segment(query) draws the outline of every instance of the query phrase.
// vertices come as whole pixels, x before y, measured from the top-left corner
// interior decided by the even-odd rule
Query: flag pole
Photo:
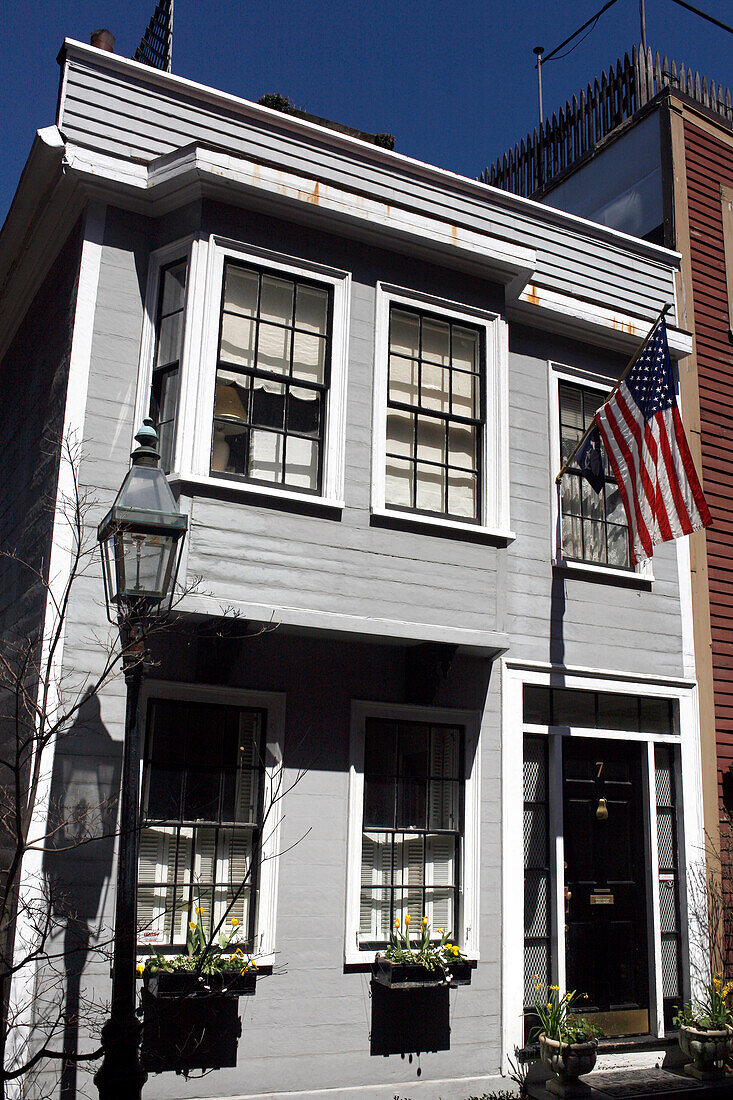
[[[651,328],[625,367],[616,384],[606,399],[607,402],[614,395],[637,360],[641,352],[651,338],[657,327],[672,307],[672,303],[666,303],[654,321]],[[559,484],[566,470],[594,427],[595,417],[576,444],[571,453],[562,465],[560,470],[555,479],[556,484]]]

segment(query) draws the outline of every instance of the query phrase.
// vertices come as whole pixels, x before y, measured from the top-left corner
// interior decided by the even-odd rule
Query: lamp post
[[[119,626],[127,692],[119,822],[119,842],[114,939],[111,1014],[102,1031],[103,1062],[95,1077],[101,1100],[138,1100],[147,1075],[139,1062],[140,1028],[136,1013],[137,892],[140,735],[139,699],[145,672],[145,634],[152,617],[171,604],[188,518],[180,513],[164,473],[159,468],[158,438],[151,419],[147,417],[135,438],[139,445],[131,454],[132,465],[111,508],[98,528],[108,617]]]

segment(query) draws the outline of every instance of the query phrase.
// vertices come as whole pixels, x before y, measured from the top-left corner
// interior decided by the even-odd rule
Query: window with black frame
[[[480,328],[413,309],[392,306],[390,312],[386,447],[385,502],[387,506],[472,521],[481,520],[481,468],[485,415],[482,389],[483,335]]]
[[[179,387],[180,365],[183,340],[183,329],[187,267],[187,259],[182,259],[163,267],[160,272],[160,277],[155,331],[156,335],[151,393],[150,414],[157,425],[161,458],[161,468],[168,473],[171,469]]]
[[[209,934],[223,920],[238,919],[246,946],[254,947],[259,840],[262,812],[264,715],[262,711],[199,702],[155,699],[149,705],[144,763],[138,873],[138,942],[165,948],[184,946],[189,922],[200,906],[205,929]]]
[[[321,492],[326,428],[326,407],[330,376],[332,295],[330,288],[303,279],[272,273],[229,261],[225,265],[214,409],[211,472],[314,493]]]
[[[565,559],[630,569],[628,526],[625,512],[618,488],[604,452],[603,456],[605,483],[602,493],[597,493],[581,475],[579,468],[573,461],[564,473],[561,486],[562,533],[562,552]],[[559,387],[561,462],[565,462],[591,422],[597,410],[608,396],[604,391],[561,381]]]
[[[439,928],[458,937],[460,885],[459,874],[463,820],[464,779],[463,774],[463,729],[455,726],[373,718],[366,721],[365,734],[364,789],[360,908],[360,948],[383,946],[398,918],[403,928],[407,914],[416,930],[426,915],[434,935]]]

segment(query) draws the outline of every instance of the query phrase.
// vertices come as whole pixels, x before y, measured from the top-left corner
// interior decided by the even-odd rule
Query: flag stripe
[[[710,524],[711,518],[694,466],[675,399],[675,381],[669,356],[665,326],[663,318],[640,352],[625,378],[595,415],[596,422],[621,495],[629,526],[633,564],[651,556],[655,544],[683,536]]]
[[[596,415],[600,418],[605,416],[610,435],[604,438],[609,456],[614,455],[616,464],[614,472],[619,488],[626,492],[627,519],[632,532],[635,551],[647,557],[651,554],[652,542],[648,525],[652,518],[652,510],[648,500],[635,492],[628,492],[628,487],[637,483],[636,458],[629,444],[636,450],[633,435],[624,433],[613,410],[607,405]],[[625,426],[625,420],[621,418]]]

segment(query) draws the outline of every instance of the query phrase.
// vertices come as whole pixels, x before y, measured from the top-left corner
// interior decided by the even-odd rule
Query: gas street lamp
[[[159,464],[158,439],[151,419],[147,417],[135,438],[139,445],[131,454],[132,465],[110,510],[98,527],[108,618],[119,626],[127,693],[119,821],[119,842],[113,960],[111,1014],[102,1031],[103,1062],[95,1077],[101,1100],[138,1100],[147,1075],[139,1062],[140,1026],[136,1014],[137,894],[140,741],[141,733],[139,706],[141,687],[145,672],[145,634],[153,617],[170,608],[187,526],[187,517],[179,512],[173,493]]]

